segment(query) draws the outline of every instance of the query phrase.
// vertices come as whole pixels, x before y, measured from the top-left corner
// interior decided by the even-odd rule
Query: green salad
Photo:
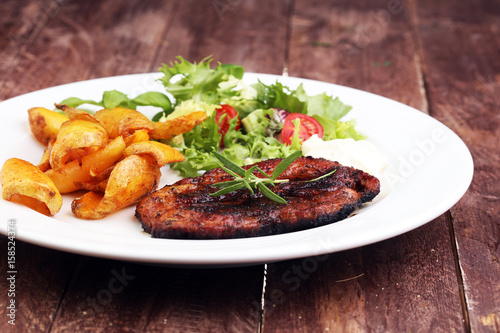
[[[340,121],[352,108],[326,93],[311,96],[307,95],[301,83],[295,90],[290,88],[277,81],[269,85],[259,82],[248,86],[243,80],[244,68],[238,65],[220,64],[212,66],[213,57],[207,57],[198,63],[190,62],[179,56],[176,61],[169,65],[165,64],[158,70],[164,75],[160,79],[165,88],[165,93],[157,92],[148,92],[132,98],[116,90],[106,91],[99,102],[72,97],[60,102],[69,106],[76,107],[88,103],[111,109],[118,106],[135,109],[139,106],[152,106],[162,109],[151,120],[161,121],[203,110],[207,115],[207,119],[188,132],[164,142],[180,150],[186,156],[183,162],[172,163],[171,167],[185,177],[197,176],[201,172],[220,166],[214,152],[220,152],[222,156],[240,166],[254,163],[271,158],[284,158],[301,149],[301,143],[312,135],[316,134],[326,140],[342,138],[364,139],[365,137],[356,131],[354,120]]]

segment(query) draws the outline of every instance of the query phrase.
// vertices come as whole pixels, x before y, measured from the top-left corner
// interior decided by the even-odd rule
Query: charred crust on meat
[[[330,224],[347,218],[361,205],[374,199],[380,191],[380,183],[378,179],[360,170],[343,166],[338,163],[310,157],[300,157],[279,177],[290,180],[270,189],[287,200],[287,205],[275,203],[257,191],[254,196],[247,190],[240,190],[216,197],[209,195],[218,189],[210,185],[233,178],[220,168],[213,169],[198,177],[184,179],[163,188],[142,199],[137,206],[135,215],[141,223],[144,230],[155,238],[200,239],[239,238],[273,235],[303,230]],[[281,159],[274,159],[258,163],[259,167],[269,175]],[[333,170],[337,172],[320,180],[306,182],[326,174]]]

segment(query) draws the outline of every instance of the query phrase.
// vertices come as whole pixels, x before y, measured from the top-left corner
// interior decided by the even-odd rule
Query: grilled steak
[[[347,217],[364,202],[370,201],[379,193],[380,184],[378,179],[360,170],[343,166],[336,162],[308,157],[299,157],[278,178],[290,180],[269,188],[274,192],[287,200],[287,204],[275,203],[256,190],[254,197],[247,189],[238,190],[221,196],[210,196],[218,190],[210,184],[233,179],[223,169],[217,168],[207,172],[202,176],[184,179],[163,188],[142,199],[137,206],[135,214],[142,224],[144,230],[156,238],[207,239],[238,238],[271,235],[302,230],[335,222]],[[258,163],[259,167],[269,175],[282,159],[274,159]],[[306,182],[326,174],[333,170],[337,171],[331,175],[311,182]]]

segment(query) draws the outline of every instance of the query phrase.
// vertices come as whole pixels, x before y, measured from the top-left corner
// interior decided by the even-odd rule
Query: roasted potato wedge
[[[46,215],[51,216],[57,213],[62,208],[62,197],[52,180],[37,167],[29,162],[16,158],[11,158],[5,162],[0,173],[0,179],[2,186],[2,195],[3,199],[19,203]]]
[[[43,154],[41,160],[37,166],[42,172],[44,172],[50,169],[51,169],[50,162],[50,155],[52,150],[53,142],[55,141],[51,141],[45,149]]]
[[[161,175],[160,168],[166,164],[183,161],[184,157],[180,152],[168,145],[152,140],[161,139],[168,139],[188,131],[206,119],[206,113],[201,111],[155,124],[139,111],[118,107],[111,110],[106,109],[98,111],[95,115],[65,105],[55,104],[64,114],[43,108],[28,109],[30,126],[35,138],[47,147],[38,166],[14,157],[5,163],[0,173],[0,180],[2,184],[2,195],[4,199],[20,203],[51,217],[63,207],[61,194],[82,190],[90,191],[74,200],[71,207],[75,216],[84,219],[101,219],[118,210],[136,203],[142,198],[157,189]]]
[[[187,115],[160,122],[153,123],[154,129],[150,134],[151,138],[156,140],[165,139],[169,139],[177,135],[185,133],[193,129],[197,125],[204,121],[207,117],[206,112],[202,111],[197,111],[191,113]]]
[[[90,176],[90,180],[83,182],[79,181],[75,181],[74,184],[80,189],[89,191],[100,192],[104,193],[106,188],[109,177],[115,166],[115,164],[105,170],[96,174],[94,174],[91,169]]]
[[[111,167],[122,157],[126,147],[123,138],[120,136],[110,142],[107,146],[88,155],[82,157],[81,163],[77,160],[70,162],[65,165],[64,172],[51,169],[46,171],[46,175],[50,177],[58,189],[60,193],[71,193],[81,188],[74,183],[77,182],[87,182],[91,181],[99,174]]]
[[[110,138],[115,138],[120,135],[126,138],[138,130],[144,130],[151,132],[154,128],[152,122],[144,115],[138,111],[121,107],[117,107],[113,109],[104,109],[96,112],[94,116],[100,121],[109,133]]]
[[[146,155],[150,157],[154,162],[156,166],[161,167],[168,163],[179,162],[184,161],[184,155],[175,149],[168,145],[155,141],[144,141],[142,142],[134,143],[125,149],[124,156],[139,155]]]
[[[97,123],[85,120],[71,120],[64,123],[61,127],[52,148],[50,156],[50,166],[56,171],[65,173],[63,169],[66,163],[76,160],[81,160],[82,157],[107,145],[109,140],[108,134],[104,127]]]
[[[148,141],[150,140],[150,137],[147,130],[141,129],[142,130],[137,130],[131,135],[125,138],[125,142],[127,146],[130,146],[131,144],[139,142]]]
[[[55,104],[56,108],[57,108],[63,111],[69,119],[70,120],[83,120],[101,124],[100,123],[99,120],[89,113],[66,105],[60,104]]]
[[[61,194],[70,193],[75,191],[79,189],[74,182],[76,181],[80,181],[85,178],[85,173],[78,160],[73,160],[75,161],[70,162],[65,165],[65,170],[63,174],[62,171],[56,171],[53,169],[46,170],[45,173],[54,183],[57,188]]]
[[[75,184],[79,189],[100,193],[104,193],[106,189],[108,180],[107,179],[99,182],[95,181],[85,182],[75,182]]]
[[[40,107],[36,107],[28,110],[28,115],[29,123],[31,130],[37,141],[46,146],[50,143],[48,142],[55,140],[61,125],[69,119],[66,115]]]
[[[75,216],[79,218],[92,220],[104,218],[120,209],[134,204],[157,188],[161,175],[159,168],[147,156],[131,155],[118,162],[110,175],[104,194],[96,192],[88,192],[72,202],[72,211]]]

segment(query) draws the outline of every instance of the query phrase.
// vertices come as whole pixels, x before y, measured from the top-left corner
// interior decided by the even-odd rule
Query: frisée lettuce
[[[175,99],[177,103],[191,99],[197,102],[203,102],[211,104],[220,102],[221,99],[231,97],[237,93],[234,89],[242,78],[244,73],[243,67],[235,65],[225,64],[220,64],[213,69],[209,66],[213,59],[209,57],[204,58],[200,63],[192,63],[179,56],[177,61],[173,62],[170,66],[165,64],[159,69],[164,75],[160,80],[166,88],[166,89]]]

